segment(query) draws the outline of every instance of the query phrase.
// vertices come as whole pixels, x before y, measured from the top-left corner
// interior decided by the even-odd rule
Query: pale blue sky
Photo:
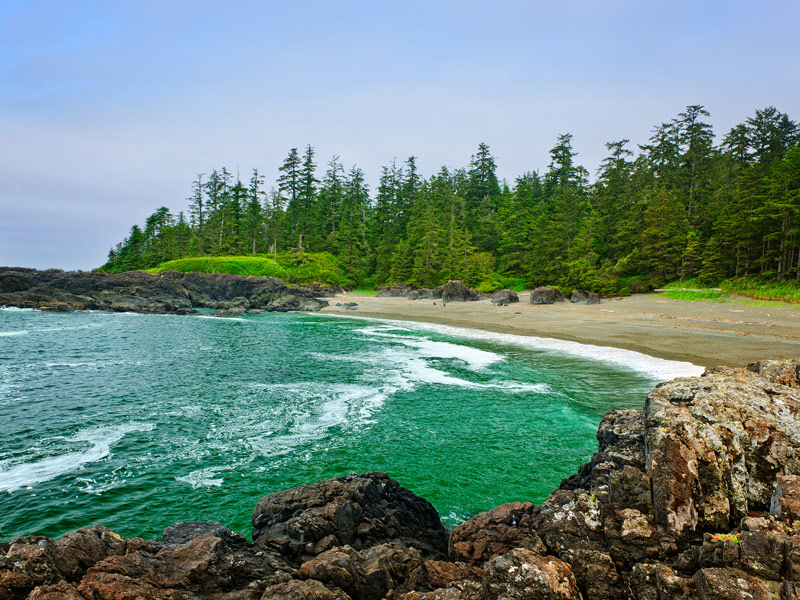
[[[593,172],[605,154],[604,142],[624,138],[644,144],[653,126],[674,117],[688,104],[705,104],[718,136],[769,104],[800,120],[800,72],[796,39],[800,2],[624,0],[557,2],[370,2],[122,1],[84,2],[1,0],[0,17],[0,265],[91,269],[103,263],[109,248],[160,205],[183,210],[195,174],[223,166],[246,175],[255,165],[272,181],[290,146],[315,145],[321,166],[337,153],[346,165],[359,164],[374,185],[381,165],[414,154],[425,176],[444,165],[465,166],[480,142],[488,142],[499,163],[499,175],[511,180],[526,170],[545,170],[557,134],[572,132],[579,161]]]

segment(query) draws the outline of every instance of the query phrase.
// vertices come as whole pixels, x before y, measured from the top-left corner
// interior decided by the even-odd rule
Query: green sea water
[[[604,413],[612,408],[641,407],[646,393],[656,381],[699,372],[699,368],[615,349],[421,324],[302,314],[265,314],[242,317],[143,315],[94,312],[60,313],[0,309],[0,542],[31,533],[55,536],[98,522],[125,536],[157,537],[170,523],[211,518],[249,536],[251,512],[261,495],[351,472],[384,471],[433,504],[449,527],[506,501],[541,501],[597,449],[596,428]]]

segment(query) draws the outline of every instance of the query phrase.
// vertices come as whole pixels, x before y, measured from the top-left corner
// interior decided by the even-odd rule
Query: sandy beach
[[[777,306],[743,299],[720,302],[691,302],[664,298],[654,294],[644,294],[623,298],[605,299],[598,305],[559,303],[552,305],[529,305],[529,293],[521,292],[520,302],[505,306],[496,306],[487,300],[472,302],[452,302],[444,306],[440,301],[387,298],[351,293],[338,294],[321,313],[339,313],[356,316],[427,322],[499,332],[553,338],[632,350],[665,359],[686,361],[708,367],[722,364],[740,366],[764,358],[786,358],[800,356],[800,306],[788,304]],[[358,302],[358,311],[346,311],[337,302]]]

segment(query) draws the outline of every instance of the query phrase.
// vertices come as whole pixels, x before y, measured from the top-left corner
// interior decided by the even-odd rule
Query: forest
[[[633,149],[629,139],[607,142],[607,155],[593,178],[577,161],[570,134],[557,136],[546,172],[524,172],[512,183],[498,180],[496,162],[487,145],[481,143],[466,168],[443,168],[427,177],[418,171],[415,156],[382,167],[378,188],[370,191],[360,167],[345,168],[338,156],[333,156],[320,172],[314,147],[291,148],[271,186],[264,174],[256,168],[244,182],[224,167],[198,177],[192,184],[187,209],[176,214],[161,206],[112,250],[100,271],[113,272],[154,268],[166,261],[187,257],[258,256],[284,264],[320,260],[344,272],[347,286],[369,288],[404,282],[428,288],[456,278],[485,291],[501,287],[551,285],[616,295],[644,291],[670,281],[692,279],[710,283],[732,278],[772,281],[800,281],[800,131],[796,122],[772,106],[758,111],[716,141],[709,113],[702,105],[691,105],[671,120],[654,127],[648,142]]]

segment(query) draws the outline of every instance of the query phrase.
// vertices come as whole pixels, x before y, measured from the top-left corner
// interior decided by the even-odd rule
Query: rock
[[[358,304],[355,302],[347,302],[340,305],[346,310],[358,310]]]
[[[381,290],[376,295],[376,297],[404,297],[415,289],[413,286],[403,283],[397,283]]]
[[[554,290],[554,301],[558,303],[559,302],[565,302],[565,299],[561,291],[557,288],[553,288]]]
[[[441,298],[441,291],[438,292],[438,294],[433,290],[426,288],[419,288],[421,289],[416,289],[409,292],[403,296],[409,299],[428,299]]]
[[[27,597],[28,600],[86,600],[72,584],[63,581],[57,584],[36,587]]]
[[[747,365],[747,369],[756,373],[762,377],[773,383],[793,387],[800,387],[800,357],[787,360],[768,360],[760,361]]]
[[[531,291],[530,298],[530,304],[538,305],[553,304],[556,298],[555,289],[551,287],[538,287]]]
[[[581,290],[573,290],[570,296],[570,302],[575,303],[584,302],[588,300],[589,294],[588,292]]]
[[[670,567],[660,563],[646,563],[634,565],[626,580],[628,587],[632,593],[633,598],[645,600],[692,600],[697,598],[694,579],[680,576]],[[619,596],[624,599],[630,596]]]
[[[3,267],[0,271],[0,305],[38,308],[44,310],[104,310],[125,312],[186,314],[197,308],[213,308],[229,314],[244,314],[248,309],[288,310],[316,310],[327,305],[327,301],[315,299],[313,290],[288,287],[275,278],[245,277],[228,274],[165,272],[157,274],[135,271],[114,274],[31,270]]]
[[[544,545],[536,533],[535,520],[538,510],[532,503],[515,502],[501,505],[485,513],[480,514],[455,528],[450,535],[450,559],[474,565],[480,565],[515,548],[525,548],[541,554],[545,553]]]
[[[125,553],[127,549],[127,541],[109,529],[99,526],[93,526],[72,531],[56,541],[41,536],[21,537],[12,541],[0,556],[0,599],[25,598],[33,588],[44,585],[78,581],[90,567],[107,557]]]
[[[416,548],[429,558],[444,557],[447,549],[447,535],[434,508],[428,502],[402,487],[384,473],[367,473],[359,476],[353,475],[320,482],[265,496],[258,503],[253,514],[253,538],[256,542],[276,549],[289,558],[305,560],[337,546],[349,545],[358,550],[393,540],[402,541]]]
[[[297,580],[291,580],[287,582],[275,584],[268,587],[264,590],[261,600],[352,600],[349,596],[341,590],[328,588],[320,582],[312,579],[303,581]]]
[[[600,298],[598,294],[594,293],[589,293],[587,297],[586,302],[588,305],[600,304]]]
[[[424,561],[424,563],[412,572],[408,582],[408,587],[413,590],[432,591],[436,589],[445,588],[457,582],[472,581],[479,582],[482,578],[483,571],[481,567],[461,562],[435,561]]]
[[[380,600],[390,590],[402,587],[412,574],[423,562],[419,552],[400,543],[396,542],[374,546],[359,552],[348,546],[325,551],[301,566],[300,571],[305,576],[342,589],[356,600]]]
[[[490,302],[497,304],[506,304],[515,303],[519,302],[519,298],[517,293],[511,290],[505,289],[493,292],[490,298]]]
[[[573,600],[582,598],[569,565],[552,556],[542,556],[525,549],[519,548],[498,557],[487,563],[484,569],[483,588],[486,600]]]
[[[240,597],[260,597],[262,587],[288,580],[293,572],[292,566],[279,557],[237,536],[232,537],[222,530],[222,538],[212,534],[199,535],[180,545],[146,545],[123,556],[112,556],[91,567],[76,588],[86,598],[113,598],[117,600],[140,598],[192,598],[196,595],[220,595],[236,593]]]
[[[483,588],[480,583],[468,580],[454,582],[445,588],[441,588],[428,592],[409,592],[400,596],[400,600],[484,600]]]
[[[776,479],[775,491],[771,499],[770,506],[770,513],[789,523],[800,522],[800,476],[796,475],[778,475]]]
[[[680,378],[659,386],[648,394],[645,411],[646,427],[646,468],[652,484],[655,519],[679,537],[685,537],[694,531],[726,531],[752,510],[768,510],[776,474],[800,474],[800,391],[783,386],[775,385],[745,369],[718,368],[706,372],[703,378]]]
[[[183,544],[195,538],[205,535],[212,535],[222,539],[235,541],[237,543],[246,541],[244,537],[237,533],[232,531],[220,523],[215,521],[196,521],[194,522],[183,522],[172,525],[166,528],[162,535],[161,542],[166,545],[174,546]]]
[[[480,299],[480,294],[477,290],[467,287],[462,281],[456,280],[452,280],[436,289],[441,292],[441,298],[444,303],[449,302],[476,301]]]
[[[781,584],[777,582],[770,583],[750,576],[740,570],[729,568],[709,568],[698,571],[694,578],[699,596],[703,600],[739,600],[745,598],[755,600],[781,600],[780,590]]]

